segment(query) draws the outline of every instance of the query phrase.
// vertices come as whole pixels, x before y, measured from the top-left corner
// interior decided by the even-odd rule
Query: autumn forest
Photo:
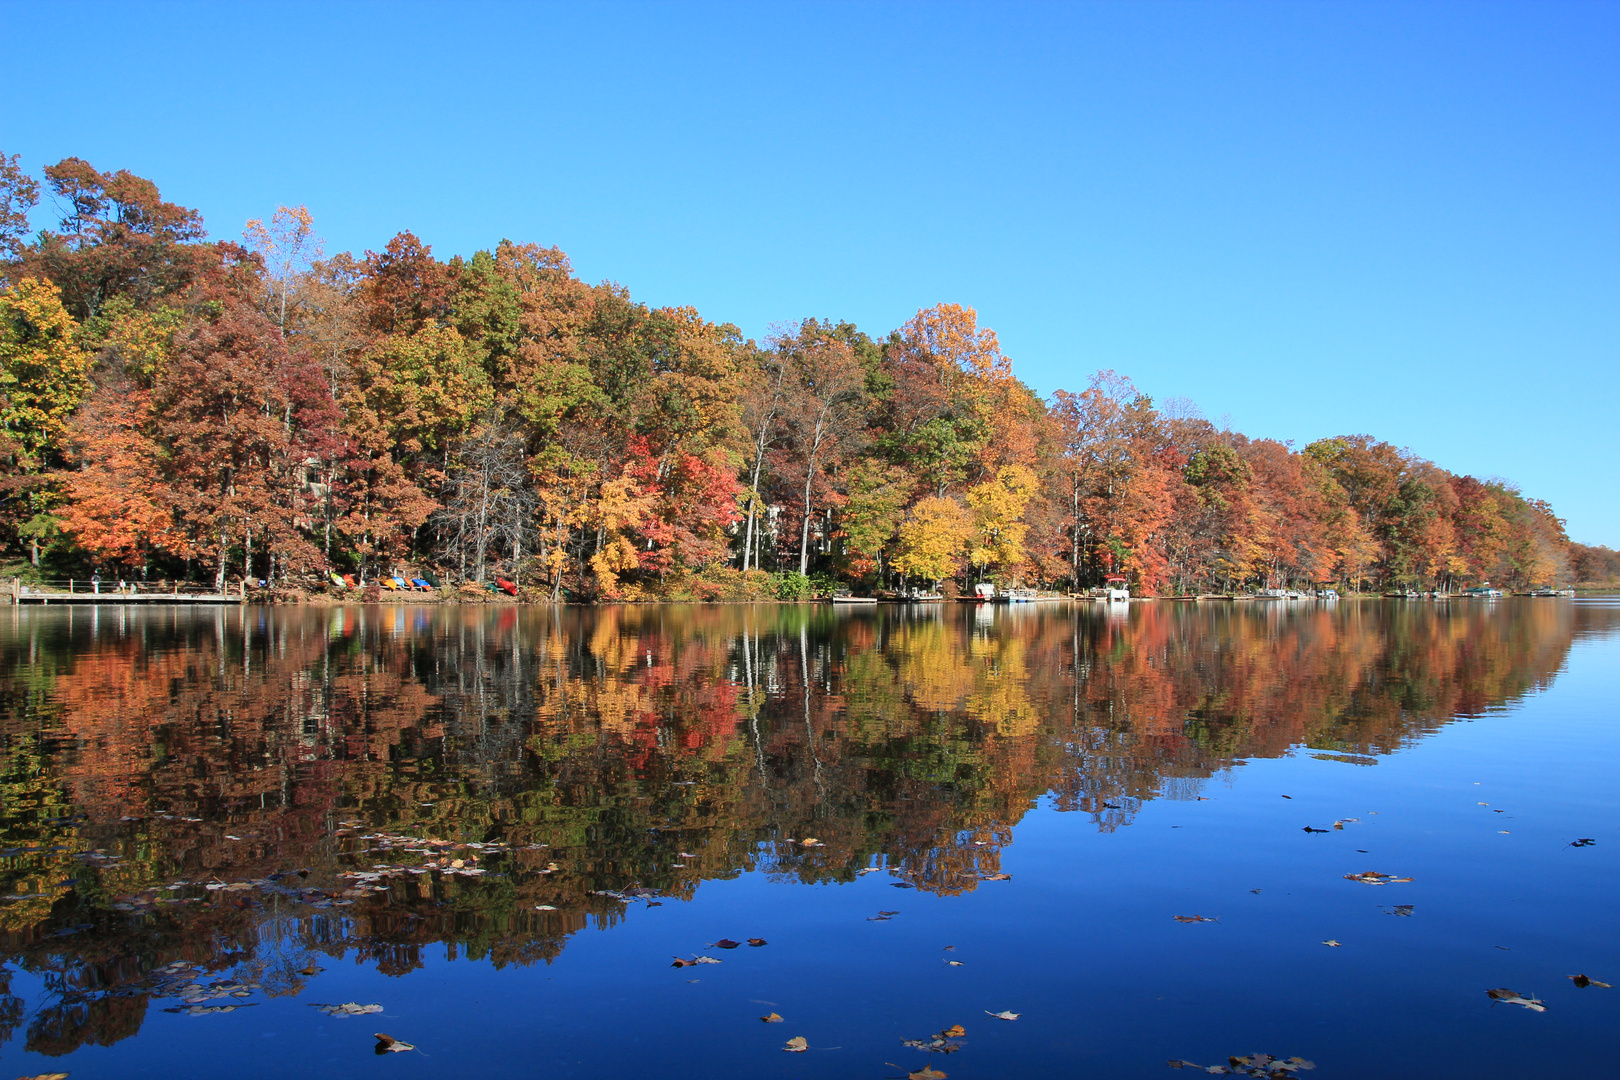
[[[184,578],[219,586],[243,577],[290,594],[324,587],[333,571],[364,581],[400,573],[478,584],[504,574],[536,599],[791,599],[834,588],[967,587],[980,580],[1079,590],[1123,574],[1140,594],[1185,593],[1336,583],[1345,588],[1557,585],[1616,569],[1612,551],[1571,545],[1551,507],[1502,482],[1459,475],[1366,434],[1327,438],[1300,448],[1223,429],[1185,403],[1156,403],[1120,374],[1103,370],[1044,400],[1024,384],[972,307],[943,302],[884,332],[818,318],[783,324],[758,342],[687,307],[649,308],[618,284],[582,282],[561,250],[510,241],[445,261],[408,231],[360,257],[326,253],[307,210],[283,207],[231,239],[209,239],[199,212],[164,201],[152,181],[69,157],[34,177],[0,154],[0,536],[12,575]],[[28,213],[45,197],[63,214],[56,228],[30,234]]]

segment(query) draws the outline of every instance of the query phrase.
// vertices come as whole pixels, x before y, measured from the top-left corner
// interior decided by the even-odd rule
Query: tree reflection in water
[[[823,607],[376,607],[198,610],[10,610],[0,627],[0,961],[38,976],[46,990],[27,1021],[27,1047],[53,1056],[135,1034],[153,1000],[251,1004],[255,994],[296,995],[327,958],[352,957],[395,975],[420,967],[427,946],[501,965],[549,961],[585,925],[611,926],[648,897],[690,898],[703,880],[754,871],[805,881],[846,881],[874,866],[921,890],[957,895],[995,873],[1014,824],[1043,796],[1109,831],[1127,824],[1145,799],[1193,799],[1204,781],[1244,758],[1280,755],[1296,747],[1365,765],[1450,720],[1501,706],[1550,681],[1581,634],[1607,630],[1616,613],[1552,601],[1515,604],[1133,605],[1126,616],[1082,604],[993,610],[953,604],[847,612]],[[0,966],[0,1042],[26,1021],[8,969]],[[232,985],[200,991],[229,969]]]

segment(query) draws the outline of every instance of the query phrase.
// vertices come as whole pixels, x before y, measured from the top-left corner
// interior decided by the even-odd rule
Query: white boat
[[[860,597],[844,594],[835,594],[830,598],[832,603],[837,604],[874,604],[878,603],[877,598],[867,597]]]

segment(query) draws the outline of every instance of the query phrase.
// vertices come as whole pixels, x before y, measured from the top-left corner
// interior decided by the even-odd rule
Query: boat
[[[833,604],[874,605],[878,603],[877,599],[872,597],[860,597],[847,594],[835,594],[829,598]]]
[[[1462,596],[1478,599],[1495,599],[1503,597],[1502,591],[1485,585],[1463,590]]]
[[[1111,603],[1118,602],[1129,602],[1130,596],[1127,579],[1121,576],[1111,575],[1105,578],[1104,585],[1106,592],[1106,600]]]
[[[1550,587],[1544,587],[1538,589],[1532,590],[1528,595],[1532,597],[1573,597],[1576,592],[1572,589],[1557,589]]]

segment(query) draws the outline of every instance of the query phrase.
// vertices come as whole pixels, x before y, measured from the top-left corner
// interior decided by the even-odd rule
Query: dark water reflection
[[[1124,828],[1156,800],[1193,800],[1240,762],[1294,754],[1368,765],[1453,721],[1498,712],[1553,684],[1577,642],[1613,638],[1620,608],[1556,601],[1493,604],[1132,605],[1127,615],[1090,606],[996,609],[943,605],[847,612],[822,607],[182,609],[6,610],[0,627],[0,1044],[52,1057],[131,1039],[160,1011],[242,1007],[315,991],[321,969],[340,957],[387,976],[411,973],[446,953],[503,968],[554,961],[587,926],[612,927],[649,902],[693,899],[704,882],[757,872],[774,881],[855,883],[863,871],[946,898],[993,887],[1015,826],[1039,804],[1074,814],[1102,832]]]

